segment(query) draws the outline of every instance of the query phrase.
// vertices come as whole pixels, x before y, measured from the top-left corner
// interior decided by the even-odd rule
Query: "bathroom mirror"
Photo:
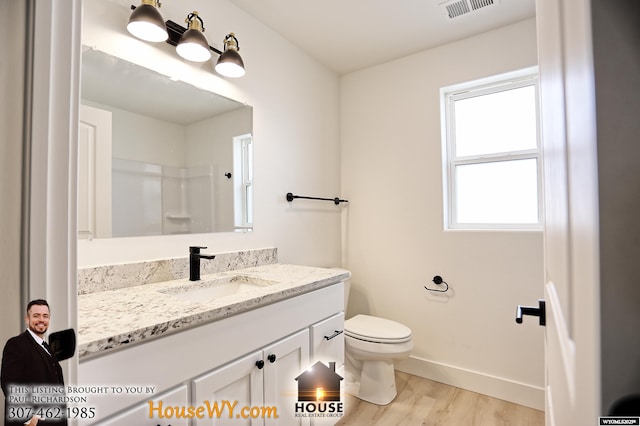
[[[246,231],[252,229],[252,164],[253,158],[252,107],[245,105],[102,52],[84,47],[82,58],[81,101],[79,138],[78,183],[78,238],[98,238],[197,233]]]

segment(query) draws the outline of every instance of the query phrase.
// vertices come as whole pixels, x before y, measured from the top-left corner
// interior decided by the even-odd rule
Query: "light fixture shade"
[[[142,0],[141,5],[134,9],[130,16],[127,29],[132,35],[143,40],[153,42],[161,42],[167,40],[168,34],[165,23],[162,17],[156,7],[156,0]]]
[[[237,39],[232,32],[225,37],[224,44],[224,52],[219,57],[215,67],[216,72],[224,76],[234,78],[245,76],[245,70],[243,61],[238,52],[239,48]]]
[[[204,29],[201,18],[200,19],[196,11],[189,14],[186,20],[188,23],[188,28],[181,37],[176,47],[177,53],[186,60],[197,62],[205,62],[211,58],[211,51],[207,40],[203,33]]]

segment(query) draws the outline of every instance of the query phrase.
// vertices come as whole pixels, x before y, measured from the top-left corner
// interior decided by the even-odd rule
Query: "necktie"
[[[51,348],[47,342],[45,341],[44,340],[42,344],[43,346],[49,354],[49,355],[53,356],[53,353]]]

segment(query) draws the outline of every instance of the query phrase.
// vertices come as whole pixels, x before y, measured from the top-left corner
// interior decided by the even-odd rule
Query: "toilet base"
[[[352,377],[347,377],[347,382],[345,388],[346,392],[362,400],[378,405],[386,405],[393,401],[397,394],[393,362],[382,360],[370,360],[366,361],[361,361],[361,369],[359,378]],[[348,379],[359,380],[359,382],[351,381]]]

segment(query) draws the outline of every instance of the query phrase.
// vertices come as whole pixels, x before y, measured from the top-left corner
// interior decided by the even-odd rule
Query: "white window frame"
[[[442,149],[444,212],[444,230],[542,230],[544,213],[543,198],[543,175],[540,113],[539,102],[539,80],[537,67],[530,67],[525,69],[491,77],[446,87],[440,88],[441,112]],[[537,164],[538,204],[538,219],[536,223],[457,223],[456,198],[455,166],[470,164],[481,164],[522,159],[536,159]],[[523,150],[459,157],[455,154],[455,131],[454,102],[457,100],[523,87],[531,85],[535,86],[536,100],[537,132],[535,149]]]
[[[233,137],[234,161],[234,226],[235,230],[244,232],[252,230],[253,224],[253,138],[251,133]]]

